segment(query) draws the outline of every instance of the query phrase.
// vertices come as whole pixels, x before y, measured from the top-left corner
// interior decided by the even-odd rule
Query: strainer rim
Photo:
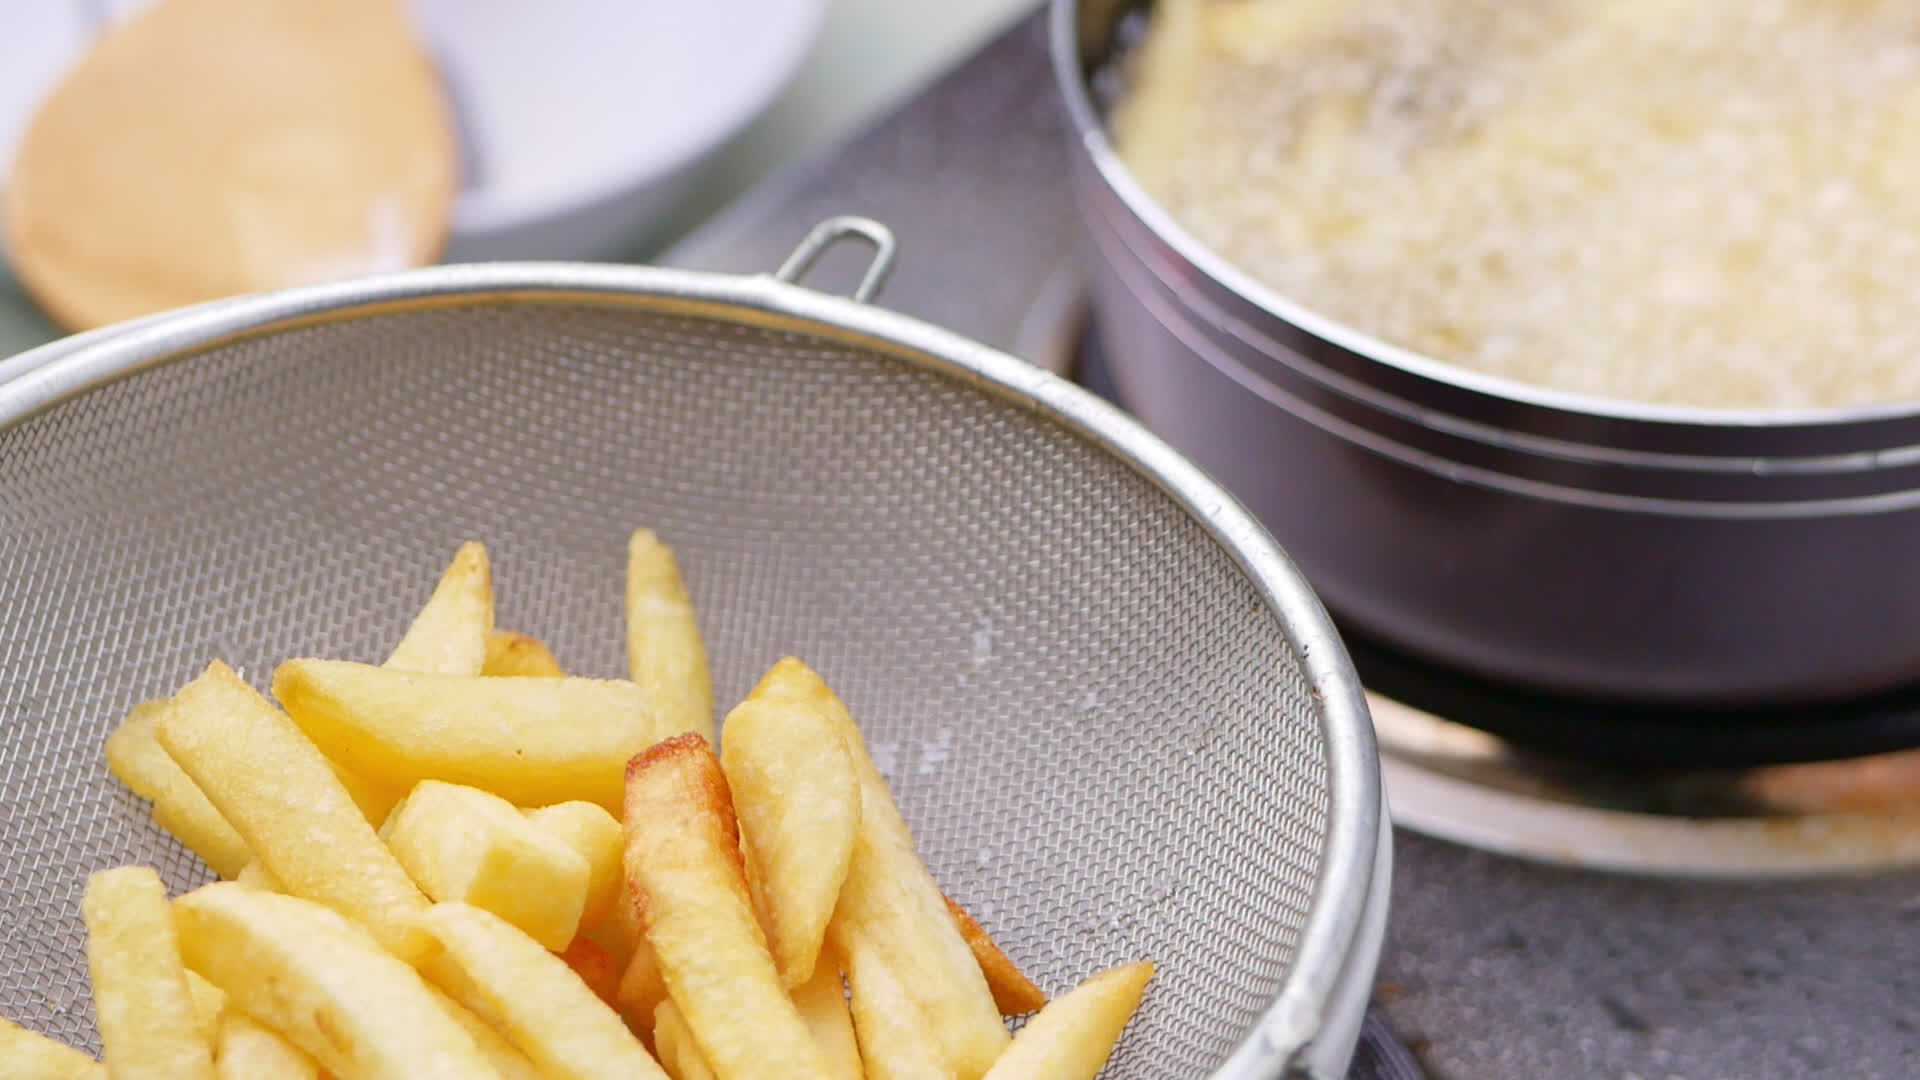
[[[1315,1047],[1348,968],[1375,958],[1358,956],[1384,819],[1379,765],[1370,716],[1357,674],[1328,613],[1291,559],[1241,502],[1138,422],[1079,386],[1011,355],[912,317],[760,275],[741,275],[648,266],[525,262],[437,266],[214,302],[124,324],[119,330],[51,343],[0,364],[0,430],[127,375],[189,358],[221,342],[309,322],[351,319],[376,308],[424,303],[661,301],[696,304],[716,318],[727,308],[824,336],[855,336],[901,361],[969,384],[1062,426],[1118,458],[1174,499],[1235,562],[1286,631],[1317,700],[1328,773],[1329,802],[1323,855],[1309,908],[1282,991],[1212,1080],[1277,1078],[1341,1048]]]

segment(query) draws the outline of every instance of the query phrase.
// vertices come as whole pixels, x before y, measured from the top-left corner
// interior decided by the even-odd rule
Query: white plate
[[[533,258],[598,258],[616,252],[680,194],[694,166],[762,111],[795,74],[817,35],[826,0],[409,0],[450,91],[461,126],[464,180],[456,207],[449,261]],[[9,163],[35,107],[107,22],[136,10],[149,0],[40,0],[9,5],[0,44],[0,163]]]

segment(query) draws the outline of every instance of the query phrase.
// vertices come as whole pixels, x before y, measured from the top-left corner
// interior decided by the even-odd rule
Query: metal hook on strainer
[[[774,273],[773,277],[785,283],[797,284],[829,249],[842,241],[852,238],[866,240],[874,249],[874,255],[864,275],[850,295],[856,302],[868,302],[876,297],[892,271],[897,245],[893,232],[880,222],[860,216],[844,215],[828,219],[815,226]]]

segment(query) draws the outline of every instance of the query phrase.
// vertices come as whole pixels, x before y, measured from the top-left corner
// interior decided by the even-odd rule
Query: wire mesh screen
[[[484,539],[493,557],[501,625],[542,635],[572,672],[623,676],[622,577],[626,533],[644,523],[676,546],[708,638],[722,711],[782,654],[806,658],[847,698],[940,880],[1051,993],[1109,964],[1152,957],[1162,969],[1111,1077],[1203,1077],[1220,1063],[1279,990],[1312,896],[1330,806],[1318,707],[1280,623],[1227,553],[1155,485],[1071,430],[947,376],[823,338],[633,305],[498,299],[463,306],[374,314],[258,335],[123,379],[0,432],[0,1015],[93,1048],[78,902],[86,872],[130,861],[153,863],[176,891],[207,876],[105,771],[101,740],[133,703],[170,692],[219,656],[264,689],[274,663],[297,654],[378,661],[397,639],[459,541]]]

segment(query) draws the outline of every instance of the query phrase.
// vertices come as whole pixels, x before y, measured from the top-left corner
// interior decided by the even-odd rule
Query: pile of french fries
[[[627,592],[629,680],[569,677],[539,640],[495,627],[491,571],[482,545],[464,545],[385,664],[289,659],[272,676],[278,707],[219,661],[170,698],[137,706],[105,744],[110,770],[152,805],[152,817],[224,879],[171,899],[153,869],[130,865],[93,874],[81,907],[104,1062],[0,1019],[0,1071],[10,1080],[315,1080],[776,1080],[1092,1080],[1138,1006],[1153,969],[1147,961],[1102,972],[1051,1002],[935,882],[846,708],[818,675],[796,659],[781,660],[728,716],[717,755],[705,649],[672,551],[644,529],[630,541]],[[1034,1013],[1014,1037],[1004,1018]]]

